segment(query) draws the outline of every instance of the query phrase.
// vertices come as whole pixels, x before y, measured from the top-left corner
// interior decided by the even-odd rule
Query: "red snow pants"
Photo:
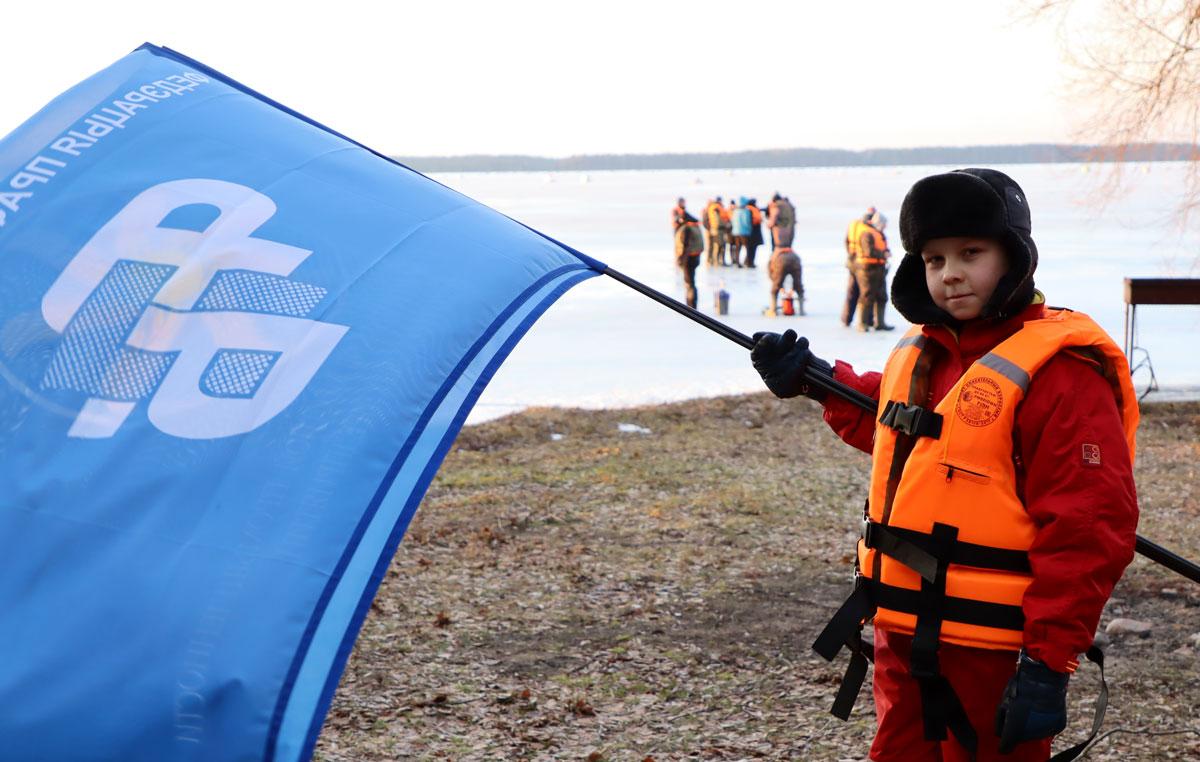
[[[972,762],[1046,762],[1050,754],[1051,739],[1021,743],[1009,754],[1001,755],[998,751],[998,739],[994,731],[994,715],[1008,681],[1015,673],[1017,656],[1015,652],[972,648],[942,643],[938,651],[939,668],[957,694],[979,738],[979,748],[975,758],[949,733],[946,741],[926,741],[924,737],[919,686],[909,670],[912,637],[875,627],[874,696],[877,715],[877,732],[870,750],[870,759],[876,762]]]

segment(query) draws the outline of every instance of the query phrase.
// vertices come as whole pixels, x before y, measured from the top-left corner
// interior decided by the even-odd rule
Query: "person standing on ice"
[[[746,266],[750,268],[756,268],[755,260],[756,256],[757,248],[763,244],[764,240],[761,226],[763,219],[763,214],[757,205],[757,201],[754,197],[748,200],[747,207],[751,214],[751,233],[748,245]]]
[[[723,205],[721,196],[716,196],[708,205],[705,210],[704,220],[709,237],[708,242],[708,264],[710,266],[725,265],[725,248],[727,243],[722,222],[723,212]]]
[[[696,218],[689,214],[685,213],[682,224],[676,228],[675,239],[675,262],[683,274],[685,289],[685,297],[687,305],[695,309],[697,305],[697,289],[695,281],[695,273],[699,263],[701,255],[704,250],[704,238]]]
[[[805,315],[804,306],[804,289],[802,277],[802,265],[799,256],[789,247],[783,247],[773,250],[768,264],[768,273],[771,281],[770,294],[770,305],[764,314],[775,317],[779,309],[778,296],[786,279],[791,278],[791,289],[795,292],[797,300],[796,314],[801,316]]]
[[[725,259],[723,254],[722,265],[728,266],[732,266],[733,246],[732,223],[732,215],[737,206],[735,201],[732,197],[727,207],[721,207],[721,228],[726,253],[727,251],[729,259]]]
[[[886,226],[886,218],[878,211],[874,211],[865,221],[856,227],[857,239],[854,243],[855,258],[854,273],[859,293],[859,316],[858,331],[866,332],[872,327],[878,331],[891,331],[894,327],[887,324],[884,318],[887,301],[886,283],[887,263],[890,253],[883,231]]]
[[[842,325],[849,327],[852,323],[856,314],[860,295],[857,278],[855,272],[855,265],[861,232],[861,225],[865,224],[877,211],[875,207],[871,205],[863,215],[852,220],[848,227],[844,241],[844,245],[847,256],[846,267],[848,274],[848,282],[845,302],[841,317]],[[867,322],[873,325],[873,315],[866,315]]]
[[[672,222],[672,227],[673,231],[677,231],[684,221],[686,217],[690,216],[686,208],[686,200],[682,197],[678,197],[676,206],[672,208],[671,212]]]
[[[745,262],[749,263],[751,259],[749,246],[752,224],[752,215],[747,205],[747,200],[744,196],[739,198],[731,214],[731,261],[733,265],[739,268],[743,267],[743,252],[745,252]]]
[[[770,390],[779,397],[808,396],[823,403],[826,422],[848,443],[873,455],[864,537],[858,543],[855,590],[813,646],[828,660],[845,644],[852,650],[851,665],[834,709],[846,718],[866,669],[860,623],[874,621],[874,692],[878,727],[869,757],[877,760],[1046,761],[1052,737],[1065,727],[1067,683],[1081,653],[1089,650],[1103,607],[1134,553],[1138,512],[1132,466],[1139,409],[1124,355],[1108,335],[1084,314],[1047,306],[1032,282],[1038,258],[1026,195],[1008,175],[990,169],[965,169],[924,178],[913,186],[902,203],[900,225],[905,254],[892,282],[892,304],[915,325],[894,349],[882,373],[859,374],[841,360],[831,367],[793,332],[757,334],[751,360]],[[810,373],[825,374],[880,401],[877,415],[805,383]]]
[[[768,219],[767,226],[772,235],[772,249],[791,248],[794,236],[795,219],[795,209],[790,200],[776,192],[773,196],[768,208]]]

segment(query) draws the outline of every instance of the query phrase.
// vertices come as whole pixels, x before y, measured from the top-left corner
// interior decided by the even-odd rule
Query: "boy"
[[[804,394],[824,403],[826,421],[848,443],[873,454],[871,486],[863,540],[859,542],[855,592],[813,646],[829,659],[845,643],[855,654],[835,710],[846,716],[865,667],[858,624],[874,617],[874,688],[878,729],[869,754],[872,760],[1047,760],[1052,737],[1066,725],[1066,685],[1080,653],[1089,648],[1105,602],[1133,554],[1137,515],[1132,463],[1138,411],[1125,359],[1112,340],[1085,315],[1047,307],[1032,283],[1037,257],[1025,195],[1012,179],[992,169],[967,169],[923,178],[908,192],[901,209],[901,237],[906,253],[892,282],[892,304],[915,325],[893,351],[883,373],[857,374],[840,360],[832,368],[792,334],[758,334],[751,358],[767,385],[780,398]],[[807,368],[827,374],[880,400],[880,420],[803,382]]]

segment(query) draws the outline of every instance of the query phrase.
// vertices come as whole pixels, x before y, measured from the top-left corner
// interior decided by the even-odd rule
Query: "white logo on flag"
[[[251,432],[286,408],[307,385],[349,327],[306,318],[325,295],[325,289],[286,277],[312,252],[250,235],[276,213],[274,201],[249,187],[217,180],[190,179],[164,183],[143,191],[94,235],[62,272],[42,299],[42,316],[63,338],[41,382],[44,388],[83,391],[90,395],[68,432],[71,437],[102,438],[114,435],[140,400],[149,397],[148,418],[161,432],[199,440]],[[203,225],[162,226],[171,216],[190,213],[210,216]]]

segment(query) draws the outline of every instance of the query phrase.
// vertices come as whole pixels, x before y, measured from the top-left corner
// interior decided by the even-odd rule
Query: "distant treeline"
[[[516,171],[573,171],[740,168],[926,165],[991,165],[995,164],[1108,162],[1121,159],[1131,161],[1172,161],[1200,159],[1200,146],[1180,143],[1155,143],[1122,147],[1052,144],[996,145],[957,147],[892,148],[857,151],[833,149],[797,148],[714,153],[646,154],[603,154],[552,158],[518,155],[477,155],[438,157],[393,157],[398,161],[421,172]]]

